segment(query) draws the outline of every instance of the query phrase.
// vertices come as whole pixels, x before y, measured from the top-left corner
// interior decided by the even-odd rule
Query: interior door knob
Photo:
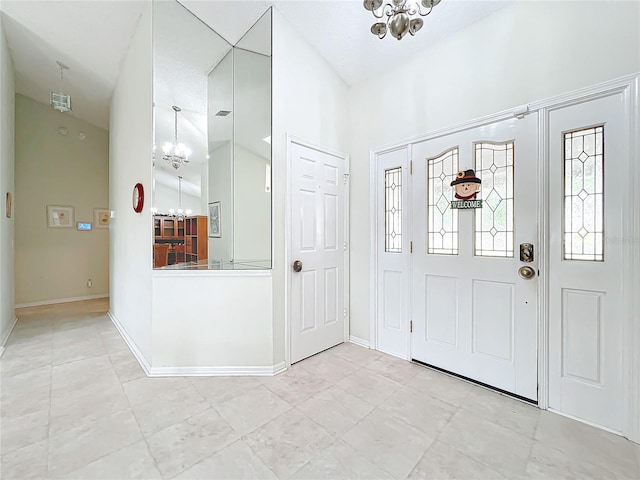
[[[519,268],[518,273],[520,277],[527,280],[533,278],[535,275],[535,271],[532,267],[528,266],[524,266]]]
[[[300,260],[296,260],[293,264],[293,271],[297,273],[301,271],[302,269],[303,264],[302,263]]]

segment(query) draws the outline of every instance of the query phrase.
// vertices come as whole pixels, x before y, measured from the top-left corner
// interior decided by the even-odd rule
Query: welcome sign
[[[455,178],[450,185],[454,187],[456,200],[451,201],[451,209],[471,209],[482,208],[482,200],[478,200],[476,197],[480,188],[481,180],[477,178],[473,169],[462,170],[457,173]]]
[[[455,200],[451,201],[450,205],[452,209],[471,209],[482,208],[482,200]]]

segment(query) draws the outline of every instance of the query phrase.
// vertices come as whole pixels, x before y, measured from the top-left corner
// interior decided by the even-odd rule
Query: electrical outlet
[[[90,279],[88,279],[87,283],[87,287],[90,288],[92,287],[92,280]]]

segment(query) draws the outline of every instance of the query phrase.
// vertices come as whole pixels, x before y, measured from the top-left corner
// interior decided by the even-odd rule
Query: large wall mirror
[[[154,189],[153,193],[154,227],[153,261],[155,269],[271,269],[271,9],[267,10],[234,46],[228,42],[177,1],[153,2]]]

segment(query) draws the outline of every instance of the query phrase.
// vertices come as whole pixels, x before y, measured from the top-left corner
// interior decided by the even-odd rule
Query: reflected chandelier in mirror
[[[209,18],[205,9],[193,4],[194,14],[176,1],[153,2],[153,81],[154,103],[154,145],[163,145],[164,161],[154,163],[153,209],[154,213],[154,269],[271,269],[271,9],[247,24],[254,24],[248,32],[239,32],[237,44],[233,45],[215,32],[220,16]],[[218,7],[225,10],[224,18],[247,16],[240,2],[225,2]],[[209,218],[216,211],[217,219]],[[180,202],[175,210],[175,198]]]

